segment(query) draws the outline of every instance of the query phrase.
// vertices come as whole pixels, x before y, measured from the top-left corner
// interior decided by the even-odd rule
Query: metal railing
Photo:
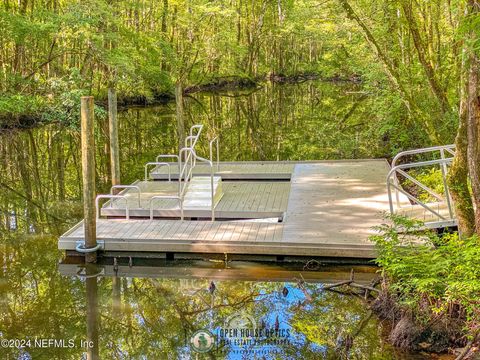
[[[180,172],[179,161],[179,156],[174,154],[161,154],[157,156],[155,162],[159,162],[160,159],[165,159],[172,158],[177,160],[178,172]],[[170,181],[170,176],[169,179]]]
[[[171,164],[167,162],[159,162],[155,161],[157,162],[149,162],[144,165],[144,172],[145,178],[144,176],[145,181],[148,181],[148,168],[151,166],[159,167],[163,166],[167,166],[168,168],[168,180],[171,181]],[[156,157],[158,158],[160,155]]]
[[[209,166],[210,170],[211,204],[211,219],[215,221],[214,182],[213,149],[213,144],[216,143],[216,168],[219,169],[219,144],[218,137],[213,138],[209,143],[210,156],[210,160],[201,157],[196,154],[195,147],[201,134],[203,129],[203,125],[194,125],[189,129],[189,134],[184,141],[185,146],[181,148],[178,155],[168,154],[161,154],[157,156],[155,162],[149,162],[145,164],[144,169],[145,181],[149,181],[149,168],[152,166],[158,167],[167,166],[168,170],[168,180],[171,181],[171,162],[161,162],[160,159],[176,159],[178,166],[178,193],[175,195],[157,195],[149,198],[149,209],[150,219],[153,219],[155,200],[164,199],[174,199],[178,201],[182,220],[184,219],[184,210],[183,203],[186,192],[193,175],[193,171],[197,161],[205,163]],[[125,202],[126,219],[130,219],[130,211],[127,196],[119,194],[117,195],[113,194],[114,189],[130,189],[135,190],[138,194],[138,207],[141,208],[141,191],[139,186],[133,185],[116,185],[111,188],[109,195],[98,195],[96,199],[96,210],[97,218],[100,218],[99,203],[101,199],[110,199],[110,207],[113,207],[115,201],[121,200]]]
[[[110,190],[110,195],[122,195],[120,194],[114,194],[114,189],[129,189],[136,190],[137,194],[137,196],[138,206],[141,207],[141,191],[139,187],[135,185],[113,185]],[[112,209],[114,200],[112,199],[110,202],[110,206]]]
[[[451,222],[455,220],[455,215],[453,209],[452,202],[447,183],[448,166],[453,161],[453,157],[455,153],[455,145],[445,145],[419,149],[403,151],[396,155],[392,161],[392,167],[387,176],[387,187],[390,211],[392,214],[396,212],[395,210],[401,208],[400,198],[400,194],[404,195],[415,204],[419,205],[426,210],[438,218],[440,222]],[[432,189],[417,179],[404,170],[436,165],[439,166],[442,174],[443,190],[443,195],[438,194]],[[440,214],[440,210],[436,211],[428,204],[404,189],[400,184],[398,177],[399,175],[407,179],[434,198],[438,203],[445,202],[448,210],[448,216]],[[410,155],[424,154],[429,153],[434,154],[438,152],[441,158],[435,160],[421,161],[397,165],[398,161],[403,157]],[[395,203],[392,194],[392,187],[395,191]]]
[[[189,131],[189,135],[192,136],[194,135],[194,131],[196,131],[196,132],[195,136],[199,137],[203,129],[203,125],[199,124],[198,124],[191,126],[191,127]]]
[[[194,151],[191,147],[185,147],[180,150],[179,155],[180,168],[181,170],[178,176],[179,186],[179,196],[183,197],[189,182],[191,179],[193,174],[193,170],[196,164],[196,158],[192,155]]]
[[[111,207],[112,205],[112,200],[117,199],[121,199],[125,201],[125,207],[126,217],[127,221],[130,218],[128,202],[127,197],[123,195],[114,195],[108,194],[110,195],[97,195],[95,203],[96,211],[96,216],[97,220],[100,218],[99,203],[101,199],[110,199],[111,201]]]
[[[219,140],[218,136],[215,136],[209,143],[209,148],[210,160],[213,164],[213,145],[215,142],[216,146],[216,171],[219,171],[219,161],[220,157],[219,148]]]
[[[181,220],[184,220],[184,216],[183,203],[182,199],[178,196],[172,195],[155,195],[157,196],[152,196],[149,201],[149,208],[150,220],[153,220],[153,210],[154,212],[153,204],[154,200],[161,199],[174,199],[178,200],[181,213]]]
[[[214,196],[215,192],[214,187],[214,170],[212,161],[201,157],[197,155],[194,149],[190,148],[183,148],[180,153],[188,153],[187,160],[192,162],[193,164],[188,171],[186,165],[182,171],[183,177],[185,179],[183,182],[183,187],[181,187],[179,192],[179,196],[183,199],[187,188],[192,175],[193,169],[196,164],[197,160],[205,163],[209,166],[210,170],[210,179],[211,201],[211,220],[214,221],[215,219],[215,207]],[[180,182],[180,176],[179,179]]]
[[[178,196],[155,196],[151,198],[150,205],[150,217],[153,218],[153,203],[155,199],[169,198],[178,200],[180,205],[182,220],[183,218],[183,201],[190,182],[193,176],[193,171],[196,165],[197,161],[203,162],[209,165],[210,169],[211,203],[211,217],[212,221],[215,220],[214,185],[213,151],[213,145],[216,141],[217,157],[217,170],[219,167],[219,156],[218,137],[216,137],[210,141],[209,145],[210,155],[210,160],[202,158],[196,154],[195,147],[203,130],[203,125],[194,125],[189,129],[189,134],[184,140],[184,147],[181,148],[178,155],[167,155],[161,154],[156,157],[156,161],[157,161],[163,158],[173,158],[177,159],[178,167]],[[170,163],[161,163],[162,166]],[[172,177],[169,171],[169,179]]]
[[[446,153],[450,153],[453,157],[456,153],[454,151],[455,147],[454,143],[449,145],[438,146],[416,149],[408,150],[400,152],[393,158],[391,166],[392,168],[396,167],[399,160],[403,157],[410,155],[415,155],[422,154],[439,152],[442,160],[446,158]],[[445,179],[444,184],[446,184],[446,167],[442,166],[442,174]],[[399,195],[396,191],[396,196],[397,206],[399,206]],[[399,185],[397,174],[394,179],[395,185]]]
[[[155,165],[156,162],[160,166],[165,166],[165,165],[169,167],[169,182],[171,179],[170,163],[166,162],[159,162],[160,159],[167,159],[169,158],[177,160],[178,172],[180,179],[180,174],[182,171],[182,162],[179,155],[173,154],[159,154],[156,158],[155,162],[147,163],[145,166],[146,170],[145,180],[149,179],[148,178],[147,173],[147,165]],[[203,129],[203,125],[193,125],[189,131],[189,135],[184,140],[184,147],[194,148]],[[181,151],[183,148],[179,150]]]

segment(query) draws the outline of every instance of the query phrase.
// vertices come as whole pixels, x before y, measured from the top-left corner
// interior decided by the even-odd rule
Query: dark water
[[[324,282],[336,281],[345,268],[304,271],[301,265],[294,269],[265,264],[209,262],[159,262],[142,264],[134,259],[130,267],[127,260],[88,269],[75,264],[58,264],[64,255],[57,250],[57,237],[82,217],[79,139],[78,129],[51,125],[34,129],[0,134],[0,214],[1,218],[0,333],[2,339],[18,339],[22,343],[1,343],[0,359],[77,359],[98,354],[101,359],[208,359],[220,358],[243,359],[322,359],[412,359],[412,354],[401,354],[388,345],[383,336],[384,326],[370,313],[360,298],[321,291]],[[196,123],[205,123],[208,137],[220,136],[221,160],[295,160],[373,157],[382,155],[382,141],[374,138],[369,104],[373,99],[366,98],[357,87],[316,82],[310,82],[298,85],[267,86],[257,91],[218,95],[198,94],[186,99],[186,122],[179,125],[174,116],[174,104],[150,108],[133,108],[120,114],[120,133],[122,180],[127,184],[143,175],[143,163],[154,160],[156,154],[176,152],[178,144],[177,129]],[[97,191],[106,191],[109,185],[105,121],[97,117]],[[248,321],[256,329],[278,330],[277,336],[244,337],[222,336],[222,328],[242,327]],[[189,340],[201,328],[216,335],[213,350],[205,354],[194,352]],[[208,142],[200,143],[200,155],[206,155]],[[233,342],[249,339],[259,342],[240,345]],[[205,333],[194,338],[205,344]],[[304,286],[297,285],[302,276],[307,280]],[[375,274],[365,273],[366,280]],[[13,345],[27,345],[19,349]],[[230,339],[232,343],[220,342]]]

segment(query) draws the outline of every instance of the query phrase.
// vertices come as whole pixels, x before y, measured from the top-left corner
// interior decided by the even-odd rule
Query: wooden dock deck
[[[386,160],[354,160],[350,161],[327,161],[279,164],[291,168],[291,179],[282,183],[266,182],[263,186],[258,182],[241,182],[236,185],[225,181],[232,190],[231,195],[226,191],[218,210],[226,212],[256,207],[255,211],[259,212],[260,203],[253,203],[253,199],[261,197],[265,212],[275,209],[284,214],[282,223],[259,219],[255,220],[220,221],[157,219],[152,220],[136,219],[100,219],[97,225],[97,239],[104,242],[104,251],[109,252],[155,253],[234,254],[266,255],[285,257],[291,256],[357,258],[367,259],[376,257],[375,247],[367,238],[373,234],[372,227],[381,223],[382,212],[388,210],[389,205],[385,182],[386,176],[390,168]],[[83,223],[79,224],[60,237],[59,249],[74,250],[77,242],[83,240]],[[235,169],[248,168],[248,164],[239,163]],[[278,192],[282,193],[282,200],[274,200]],[[236,173],[237,179],[244,180],[241,173]],[[102,208],[102,214],[107,214],[108,208]],[[267,180],[268,173],[264,173],[262,180]],[[253,173],[258,174],[258,163]],[[151,187],[160,186],[155,183]]]
[[[290,182],[244,181],[223,181],[223,196],[216,207],[216,219],[246,219],[269,218],[282,218],[287,208],[290,186]],[[132,184],[138,186],[141,192],[139,205],[137,192],[129,188],[120,193],[127,198],[130,217],[142,217],[146,218],[150,216],[149,205],[149,199],[155,195],[174,195],[178,188],[178,181],[138,181]],[[170,199],[160,199],[155,201],[153,213],[154,218],[180,218],[180,211],[178,201]],[[109,217],[126,217],[125,201],[121,200],[108,201],[101,209],[101,215]],[[185,209],[184,214],[186,218],[209,218],[211,214],[210,210],[204,209],[197,209],[193,210]]]

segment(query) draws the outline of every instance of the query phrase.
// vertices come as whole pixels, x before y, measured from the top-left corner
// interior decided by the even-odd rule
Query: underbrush
[[[422,230],[422,223],[394,215],[388,216],[389,224],[383,224],[377,228],[379,234],[371,237],[378,249],[377,263],[381,268],[383,277],[382,292],[373,304],[373,308],[380,316],[393,321],[390,339],[394,345],[411,350],[424,350],[438,352],[445,352],[454,348],[464,348],[466,352],[462,358],[466,358],[480,339],[480,240],[477,235],[470,238],[460,238],[457,232],[440,235],[434,232]]]

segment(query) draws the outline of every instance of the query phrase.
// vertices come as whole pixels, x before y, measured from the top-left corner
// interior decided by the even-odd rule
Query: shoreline
[[[272,73],[252,79],[245,77],[234,76],[217,78],[204,84],[186,86],[184,90],[184,95],[188,96],[198,93],[216,93],[221,96],[223,92],[238,91],[260,88],[264,84],[268,82],[279,85],[290,84],[299,84],[308,81],[316,81],[327,82],[336,84],[345,83],[360,84],[362,81],[358,75],[353,75],[349,77],[337,75],[327,77],[323,77],[317,73],[301,73],[289,75]],[[43,117],[45,110],[38,113],[0,114],[0,133],[9,130],[26,129],[48,124],[55,123],[55,121],[46,121]],[[118,108],[122,110],[132,107],[143,107],[159,105],[164,105],[175,101],[174,93],[168,92],[162,93],[155,93],[151,99],[143,95],[118,97]],[[101,98],[94,102],[105,110],[109,101],[105,98]]]

